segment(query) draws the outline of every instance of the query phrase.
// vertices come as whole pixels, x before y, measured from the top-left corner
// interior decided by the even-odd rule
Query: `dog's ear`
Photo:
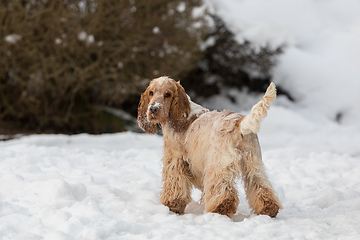
[[[190,108],[190,103],[188,98],[184,89],[180,84],[180,82],[176,82],[177,89],[175,93],[170,107],[169,118],[170,127],[176,131],[178,132],[185,131],[186,131],[189,125],[188,117],[190,113],[191,109]]]
[[[147,90],[141,95],[141,98],[138,107],[138,113],[137,122],[140,128],[146,132],[146,133],[153,134],[157,133],[157,125],[154,123],[150,122],[147,118],[147,113],[149,101],[150,101],[149,96],[149,89],[145,89]]]

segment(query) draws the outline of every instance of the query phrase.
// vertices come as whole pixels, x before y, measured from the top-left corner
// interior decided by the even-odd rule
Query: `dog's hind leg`
[[[217,167],[212,167],[206,172],[204,180],[204,191],[203,200],[205,204],[205,210],[208,212],[212,212],[217,213],[231,217],[236,213],[239,202],[238,193],[234,184],[235,176],[232,171],[229,171],[229,169],[224,169]]]
[[[282,208],[279,200],[276,193],[273,189],[271,184],[265,172],[265,167],[261,159],[261,155],[260,150],[256,151],[246,151],[242,154],[243,156],[240,163],[241,173],[242,171],[242,177],[245,187],[246,197],[250,206],[256,214],[268,215],[271,217],[276,217],[280,208]]]

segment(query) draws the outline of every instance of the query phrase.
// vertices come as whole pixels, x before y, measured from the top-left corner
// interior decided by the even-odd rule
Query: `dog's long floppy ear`
[[[179,132],[186,131],[189,125],[188,117],[190,113],[191,109],[190,108],[190,103],[188,98],[184,89],[180,84],[180,82],[176,82],[177,88],[173,99],[170,107],[169,118],[170,127],[176,131]]]
[[[150,101],[149,96],[149,91],[147,88],[146,90],[141,96],[141,98],[138,107],[138,113],[137,122],[140,128],[146,132],[146,133],[153,134],[157,133],[157,125],[154,123],[150,122],[147,118],[147,112],[149,101]]]

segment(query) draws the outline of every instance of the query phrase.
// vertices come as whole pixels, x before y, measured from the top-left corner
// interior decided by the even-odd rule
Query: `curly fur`
[[[259,130],[260,122],[266,115],[271,103],[276,98],[276,88],[272,82],[264,96],[252,109],[250,114],[246,116],[230,111],[211,111],[191,101],[180,84],[169,77],[161,77],[153,80],[141,97],[138,110],[138,124],[146,132],[152,134],[156,133],[158,124],[162,127],[164,138],[164,154],[162,159],[163,167],[162,176],[163,186],[160,199],[162,203],[172,211],[183,215],[186,206],[191,200],[191,190],[193,186],[203,191],[202,199],[206,211],[231,216],[236,213],[239,202],[238,194],[234,181],[241,175],[245,188],[246,196],[250,206],[255,214],[263,214],[275,217],[281,208],[281,204],[266,175],[258,139],[256,134]]]

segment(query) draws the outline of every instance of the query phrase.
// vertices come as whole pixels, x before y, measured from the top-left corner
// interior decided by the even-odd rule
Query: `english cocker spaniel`
[[[281,204],[266,174],[257,135],[260,122],[266,115],[271,103],[276,97],[276,90],[275,85],[271,83],[264,96],[252,109],[250,115],[244,116],[236,112],[226,111],[218,112],[209,110],[191,101],[184,89],[179,83],[168,77],[160,77],[152,80],[146,91],[142,94],[138,108],[138,124],[146,133],[155,134],[157,130],[157,125],[161,126],[163,132],[164,150],[162,161],[163,166],[162,175],[163,186],[160,199],[162,203],[175,213],[183,214],[186,206],[191,200],[191,192],[193,185],[202,191],[201,199],[207,212],[219,213],[231,217],[236,213],[239,202],[238,193],[234,183],[236,179],[240,174],[244,183],[247,200],[254,213],[268,215],[275,218],[281,208]]]

